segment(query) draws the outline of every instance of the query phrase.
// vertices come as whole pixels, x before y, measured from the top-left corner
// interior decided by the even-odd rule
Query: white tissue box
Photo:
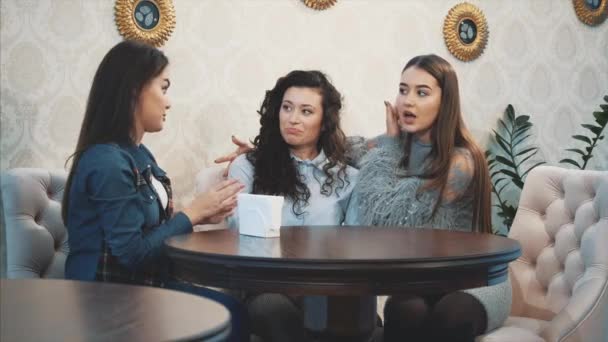
[[[255,195],[253,194],[239,194],[237,198],[238,202],[237,210],[240,234],[262,237],[278,237],[280,234],[280,230],[282,215],[282,208],[284,200],[284,196]]]

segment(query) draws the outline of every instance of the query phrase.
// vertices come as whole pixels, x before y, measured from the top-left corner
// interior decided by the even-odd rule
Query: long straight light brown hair
[[[462,116],[457,75],[451,65],[441,57],[432,54],[413,57],[407,64],[402,71],[415,67],[427,72],[435,78],[442,90],[441,101],[438,116],[431,129],[431,151],[428,158],[429,163],[424,173],[421,177],[428,180],[423,189],[437,189],[440,195],[433,209],[433,216],[441,203],[441,195],[445,190],[450,169],[450,163],[456,148],[464,148],[470,152],[473,162],[473,176],[468,190],[473,196],[473,211],[472,230],[478,232],[491,233],[491,186],[489,172],[484,155],[465,126]],[[405,142],[405,152],[401,165],[407,167],[409,163],[411,136]]]

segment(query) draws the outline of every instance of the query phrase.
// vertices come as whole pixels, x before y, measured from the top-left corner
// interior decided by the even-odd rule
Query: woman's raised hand
[[[227,177],[230,165],[239,155],[250,152],[254,147],[246,141],[242,141],[233,135],[231,138],[233,143],[237,146],[236,150],[233,152],[215,159],[214,163],[219,163],[230,162],[224,171],[223,176]]]
[[[210,191],[199,194],[192,202],[189,207],[185,208],[183,211],[188,217],[193,225],[209,223],[217,223],[233,213],[237,203],[237,195],[245,186],[236,180],[226,180],[213,187]]]
[[[386,126],[387,130],[386,132],[387,136],[394,137],[399,136],[400,130],[397,113],[393,105],[389,101],[384,101],[385,106],[386,110]]]

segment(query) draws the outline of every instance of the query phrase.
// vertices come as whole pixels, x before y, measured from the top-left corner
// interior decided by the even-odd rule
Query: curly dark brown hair
[[[342,107],[342,96],[321,71],[307,71],[295,70],[278,79],[273,89],[267,91],[263,102],[258,112],[260,116],[260,130],[253,142],[255,149],[246,156],[254,168],[253,193],[284,196],[290,198],[293,202],[292,211],[297,215],[303,214],[303,208],[307,205],[311,194],[307,186],[303,181],[291,156],[289,146],[282,137],[280,130],[279,113],[285,92],[292,87],[314,88],[318,90],[322,97],[322,106],[323,112],[320,136],[317,145],[318,151],[323,150],[328,160],[322,169],[327,178],[321,186],[321,195],[330,196],[334,191],[338,192],[349,184],[346,172],[347,167],[345,154],[346,144],[346,137],[340,126],[340,111]]]

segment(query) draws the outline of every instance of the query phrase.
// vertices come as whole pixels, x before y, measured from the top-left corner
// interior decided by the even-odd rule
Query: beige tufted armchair
[[[608,172],[571,170],[555,167],[541,166],[530,172],[521,195],[518,211],[508,237],[518,240],[522,247],[522,256],[510,265],[510,279],[513,290],[513,302],[511,315],[502,327],[476,339],[477,342],[530,342],[534,341],[563,342],[608,342]]]
[[[61,219],[61,201],[66,180],[67,174],[64,170],[55,171],[33,168],[17,168],[3,172],[1,176],[1,187],[6,237],[7,265],[7,278],[64,278],[64,264],[68,252],[67,231]]]

